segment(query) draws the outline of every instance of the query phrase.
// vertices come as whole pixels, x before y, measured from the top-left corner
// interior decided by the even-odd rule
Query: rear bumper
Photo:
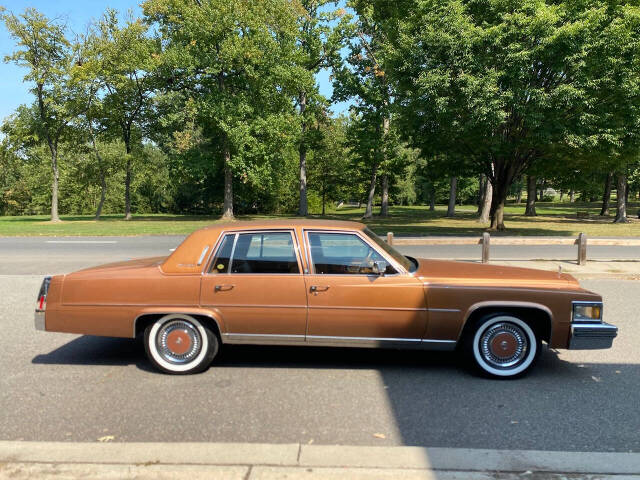
[[[571,335],[569,341],[569,349],[604,349],[611,348],[614,339],[617,335],[618,329],[616,326],[605,323],[587,323],[579,324],[575,323],[571,325]]]
[[[45,312],[43,311],[35,311],[34,318],[35,329],[37,330],[44,331],[46,330],[45,325]]]

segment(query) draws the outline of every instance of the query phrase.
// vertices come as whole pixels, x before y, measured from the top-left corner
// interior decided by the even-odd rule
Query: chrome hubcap
[[[162,326],[157,335],[156,340],[157,349],[161,356],[168,362],[176,364],[183,364],[188,362],[197,356],[201,349],[202,345],[202,340],[199,332],[192,324],[181,320],[173,320]]]
[[[480,351],[485,361],[495,368],[507,369],[512,368],[524,361],[527,356],[529,349],[529,341],[523,329],[512,323],[502,322],[491,326],[484,332],[480,338]]]

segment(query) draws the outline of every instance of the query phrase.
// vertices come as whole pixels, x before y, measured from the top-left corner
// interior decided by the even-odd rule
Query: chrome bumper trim
[[[569,349],[604,349],[611,348],[614,339],[617,335],[618,328],[613,325],[605,323],[573,323],[571,326],[571,335],[569,341]]]
[[[46,331],[45,324],[45,312],[43,311],[36,311],[34,315],[34,321],[35,329],[41,331]]]

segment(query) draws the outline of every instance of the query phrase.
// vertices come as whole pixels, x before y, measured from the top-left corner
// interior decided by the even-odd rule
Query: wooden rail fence
[[[592,238],[587,241],[587,235],[581,232],[577,238],[569,237],[492,237],[488,232],[484,232],[481,237],[415,237],[395,238],[393,232],[388,232],[386,240],[389,245],[400,246],[447,245],[482,245],[482,263],[490,262],[490,245],[577,245],[577,262],[580,266],[587,262],[587,244],[593,246],[640,246],[640,238],[619,238],[615,239],[605,238]]]

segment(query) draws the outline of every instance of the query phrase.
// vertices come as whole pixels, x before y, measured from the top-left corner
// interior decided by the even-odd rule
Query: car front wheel
[[[160,318],[146,328],[144,338],[145,349],[148,357],[154,366],[165,373],[176,374],[188,374],[200,372],[207,368],[217,353],[219,346],[217,336],[209,327],[190,315],[182,314],[169,314]]]
[[[523,320],[510,314],[494,314],[483,317],[467,337],[465,348],[467,354],[478,369],[485,375],[496,378],[514,378],[522,376],[530,370],[539,356],[541,349],[541,342],[531,327]]]

